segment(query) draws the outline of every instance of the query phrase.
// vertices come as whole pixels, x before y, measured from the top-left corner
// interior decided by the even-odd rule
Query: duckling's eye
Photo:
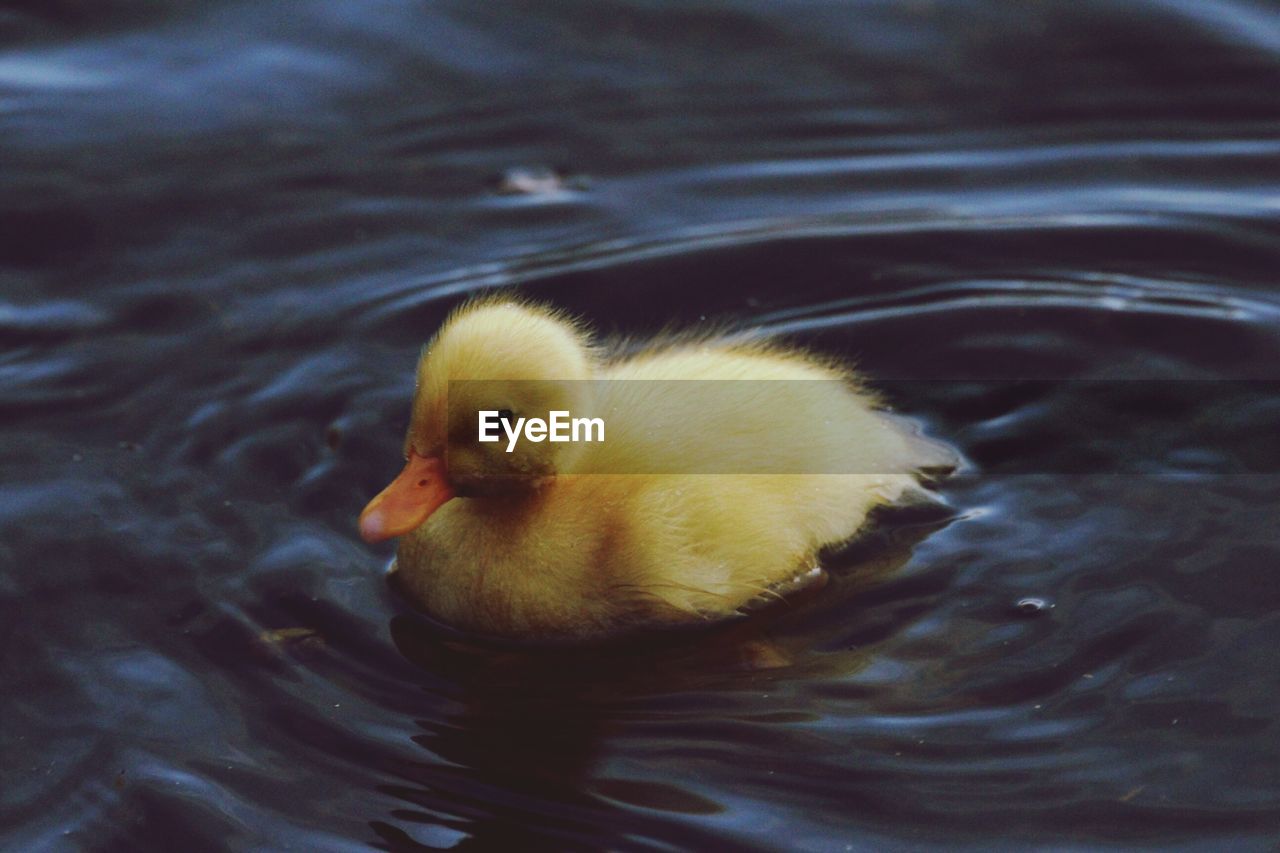
[[[516,418],[513,411],[508,408],[498,410],[497,416],[500,421],[504,421],[514,426]]]

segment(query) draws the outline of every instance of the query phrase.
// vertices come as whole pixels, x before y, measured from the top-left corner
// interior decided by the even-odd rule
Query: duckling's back
[[[878,399],[860,387],[851,373],[798,352],[773,347],[696,344],[655,351],[609,365],[603,372],[597,408],[606,413],[607,439],[579,459],[579,473],[633,474],[622,480],[626,523],[614,533],[610,573],[624,578],[673,618],[729,613],[808,568],[820,548],[852,538],[875,506],[894,501],[916,487],[915,470],[939,463],[938,447],[917,438],[877,409]]]
[[[806,353],[758,344],[736,345],[689,344],[645,353],[603,368],[594,407],[606,420],[606,441],[581,458],[580,472],[700,474],[906,474],[927,463],[923,445],[912,444],[911,436],[877,411],[878,398],[860,386],[852,372],[818,361]]]

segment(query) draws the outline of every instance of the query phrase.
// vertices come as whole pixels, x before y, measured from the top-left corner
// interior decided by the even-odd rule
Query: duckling
[[[466,303],[449,317],[419,359],[402,473],[361,512],[358,529],[369,543],[400,536],[395,567],[399,588],[429,615],[458,629],[514,639],[577,640],[608,637],[641,628],[720,619],[811,576],[818,550],[853,539],[874,507],[921,493],[918,471],[950,464],[944,448],[905,429],[883,411],[875,395],[844,365],[775,343],[687,337],[656,343],[629,354],[606,351],[582,323],[553,308],[507,297]],[[600,413],[602,441],[538,441],[480,440],[480,416],[497,412],[503,427],[558,411]]]

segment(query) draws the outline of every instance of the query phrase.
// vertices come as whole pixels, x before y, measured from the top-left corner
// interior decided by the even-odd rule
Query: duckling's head
[[[585,331],[568,317],[547,308],[513,301],[482,301],[465,305],[451,315],[423,352],[418,364],[411,419],[403,450],[408,463],[400,475],[365,508],[360,518],[360,532],[367,541],[377,541],[406,533],[420,526],[440,505],[456,497],[480,499],[517,499],[531,494],[565,468],[578,448],[574,443],[519,440],[512,445],[503,426],[496,425],[497,441],[480,442],[480,412],[494,412],[514,430],[520,418],[548,418],[550,411],[582,411],[588,404],[589,387],[596,361]]]

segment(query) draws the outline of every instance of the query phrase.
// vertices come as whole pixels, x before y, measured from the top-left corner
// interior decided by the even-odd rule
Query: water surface
[[[1280,10],[1257,0],[578,3],[55,1],[0,7],[0,669],[0,840],[20,849],[251,849],[904,849],[1009,846],[1269,849],[1280,840],[1279,443],[1280,292]],[[392,552],[358,542],[354,515],[396,471],[417,348],[466,294],[511,285],[589,316],[603,332],[642,335],[670,324],[760,327],[859,362],[898,406],[963,451],[971,464],[939,490],[945,509],[886,517],[870,539],[833,558],[834,581],[821,597],[749,625],[636,647],[559,652],[466,647],[438,634],[391,593],[381,577]]]

